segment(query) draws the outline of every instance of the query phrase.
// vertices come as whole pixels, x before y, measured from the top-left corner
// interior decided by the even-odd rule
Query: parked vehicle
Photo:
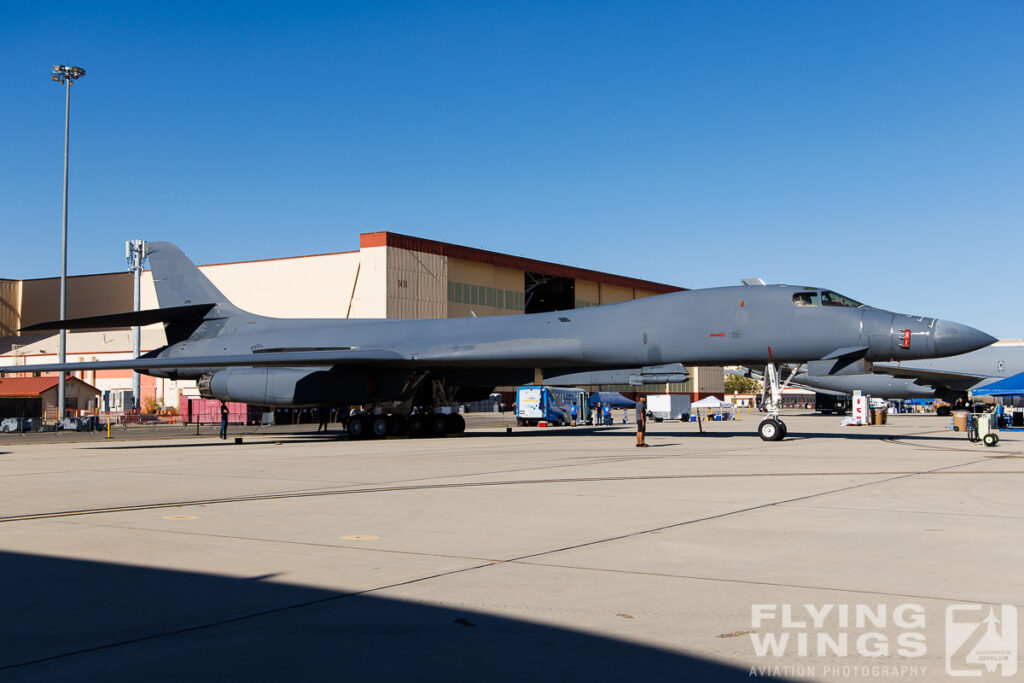
[[[0,432],[8,433],[13,432],[23,432],[34,431],[35,427],[35,418],[8,417],[0,421]]]
[[[691,396],[684,394],[648,394],[646,398],[648,415],[656,421],[671,420],[689,421],[691,406]]]
[[[84,417],[65,417],[60,424],[60,429],[68,431],[93,431],[98,429],[99,422],[97,416],[86,416]]]
[[[578,421],[584,420],[587,413],[587,393],[580,389],[531,385],[517,388],[516,417],[518,426],[536,425],[543,421],[553,425],[569,425],[571,421],[571,408],[574,403],[577,407]]]

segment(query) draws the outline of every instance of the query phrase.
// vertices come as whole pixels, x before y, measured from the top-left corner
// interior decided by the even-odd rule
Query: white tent
[[[713,396],[709,396],[691,404],[691,409],[696,408],[706,408],[713,409],[718,408],[722,409],[725,408],[732,408],[733,404],[727,401],[720,400]]]

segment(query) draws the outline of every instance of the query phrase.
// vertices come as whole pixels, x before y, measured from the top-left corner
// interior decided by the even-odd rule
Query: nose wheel
[[[765,441],[778,441],[784,439],[788,431],[784,422],[774,418],[767,418],[760,423],[758,429],[760,438]]]

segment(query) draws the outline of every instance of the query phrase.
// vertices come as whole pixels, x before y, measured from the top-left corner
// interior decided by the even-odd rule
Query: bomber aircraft
[[[31,366],[32,371],[127,369],[170,379],[196,379],[202,396],[267,406],[363,405],[365,411],[348,419],[347,431],[351,437],[441,434],[465,430],[462,417],[441,410],[455,402],[486,397],[494,386],[524,384],[573,373],[639,368],[635,384],[665,380],[685,371],[680,365],[764,365],[773,390],[767,418],[757,428],[763,440],[783,439],[787,428],[778,418],[778,363],[806,363],[819,374],[868,372],[873,361],[911,360],[964,353],[990,344],[996,339],[974,328],[945,320],[905,315],[870,307],[826,289],[786,285],[725,287],[686,291],[590,308],[523,315],[449,319],[279,319],[251,314],[234,306],[174,244],[149,242],[149,256],[159,309],[37,324],[23,330],[90,329],[163,323],[167,344],[136,359]],[[0,372],[25,373],[25,366],[0,367]]]

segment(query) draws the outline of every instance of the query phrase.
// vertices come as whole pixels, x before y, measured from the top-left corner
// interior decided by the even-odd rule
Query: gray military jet
[[[130,369],[160,377],[197,380],[203,397],[275,406],[362,404],[367,411],[349,418],[347,430],[355,438],[408,432],[417,435],[463,431],[463,418],[440,411],[455,402],[486,397],[494,386],[523,384],[572,373],[640,368],[639,375],[663,381],[678,371],[678,365],[765,365],[776,392],[758,432],[765,441],[784,438],[786,425],[778,419],[777,363],[810,363],[821,373],[867,372],[872,361],[909,360],[964,353],[990,344],[995,338],[970,327],[949,321],[903,315],[867,306],[829,290],[785,285],[725,287],[681,292],[591,308],[524,315],[450,319],[281,319],[258,316],[235,307],[173,243],[150,242],[149,258],[160,309],[44,323],[24,329],[83,329],[163,323],[168,344],[137,359],[32,366],[32,371]],[[22,366],[0,368],[0,372],[25,372]]]
[[[855,389],[874,397],[889,399],[922,398],[940,398],[952,404],[966,400],[970,391],[1024,371],[1024,342],[1005,341],[968,353],[949,357],[890,363],[874,363],[872,374],[854,375],[812,375],[802,371],[792,377],[792,384],[843,394],[852,394]]]

